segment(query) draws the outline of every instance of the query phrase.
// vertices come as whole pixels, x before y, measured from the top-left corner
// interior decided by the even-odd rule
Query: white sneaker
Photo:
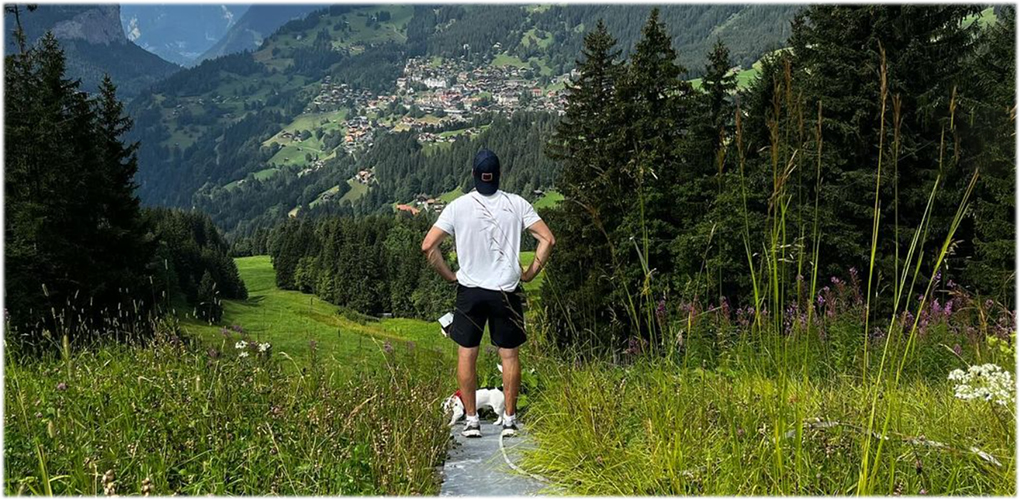
[[[462,432],[462,436],[470,438],[479,438],[483,436],[480,429],[480,423],[476,421],[471,423],[470,421],[466,423]]]

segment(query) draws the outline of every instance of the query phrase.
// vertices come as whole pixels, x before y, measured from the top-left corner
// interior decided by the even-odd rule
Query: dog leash
[[[503,443],[504,436],[500,433],[499,443],[503,458],[509,467],[516,472],[526,475],[534,479],[547,484],[551,484],[551,481],[541,476],[529,472],[513,463],[509,458]]]

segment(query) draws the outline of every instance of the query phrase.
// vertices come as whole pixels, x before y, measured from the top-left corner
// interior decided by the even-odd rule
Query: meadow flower
[[[67,385],[65,382],[61,382],[56,386],[56,390],[61,391],[66,391],[67,389]]]
[[[267,343],[259,343],[258,346],[258,350],[260,353],[264,353],[268,351],[271,347],[271,343],[265,342]]]
[[[243,350],[247,348],[248,347],[248,343],[244,340],[240,340],[235,344],[235,348],[239,350]]]
[[[383,350],[387,353],[391,353],[393,352],[393,348],[390,342],[389,341],[385,341],[383,345]]]
[[[101,482],[103,486],[105,496],[112,496],[116,495],[116,486],[114,480],[114,472],[111,468],[111,470],[106,471],[102,477]]]
[[[948,380],[956,382],[955,391],[955,397],[964,401],[977,400],[983,400],[993,402],[1004,407],[1014,400],[1012,392],[1014,385],[1012,374],[993,364],[971,365],[966,372],[960,369],[953,370],[948,376]]]
[[[238,354],[239,357],[244,358],[249,356],[249,352],[245,350],[241,351]]]

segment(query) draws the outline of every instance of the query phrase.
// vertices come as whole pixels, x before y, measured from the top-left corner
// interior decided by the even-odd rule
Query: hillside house
[[[420,210],[416,208],[406,204],[399,204],[396,206],[397,210],[406,212],[410,213],[415,216],[419,214]]]

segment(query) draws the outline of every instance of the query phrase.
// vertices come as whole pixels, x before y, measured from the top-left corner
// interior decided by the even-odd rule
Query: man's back
[[[517,288],[520,278],[519,251],[522,231],[540,219],[531,204],[518,195],[499,191],[487,196],[474,191],[460,197],[445,207],[435,225],[455,238],[459,268],[457,278],[461,285],[500,291],[511,291]]]

